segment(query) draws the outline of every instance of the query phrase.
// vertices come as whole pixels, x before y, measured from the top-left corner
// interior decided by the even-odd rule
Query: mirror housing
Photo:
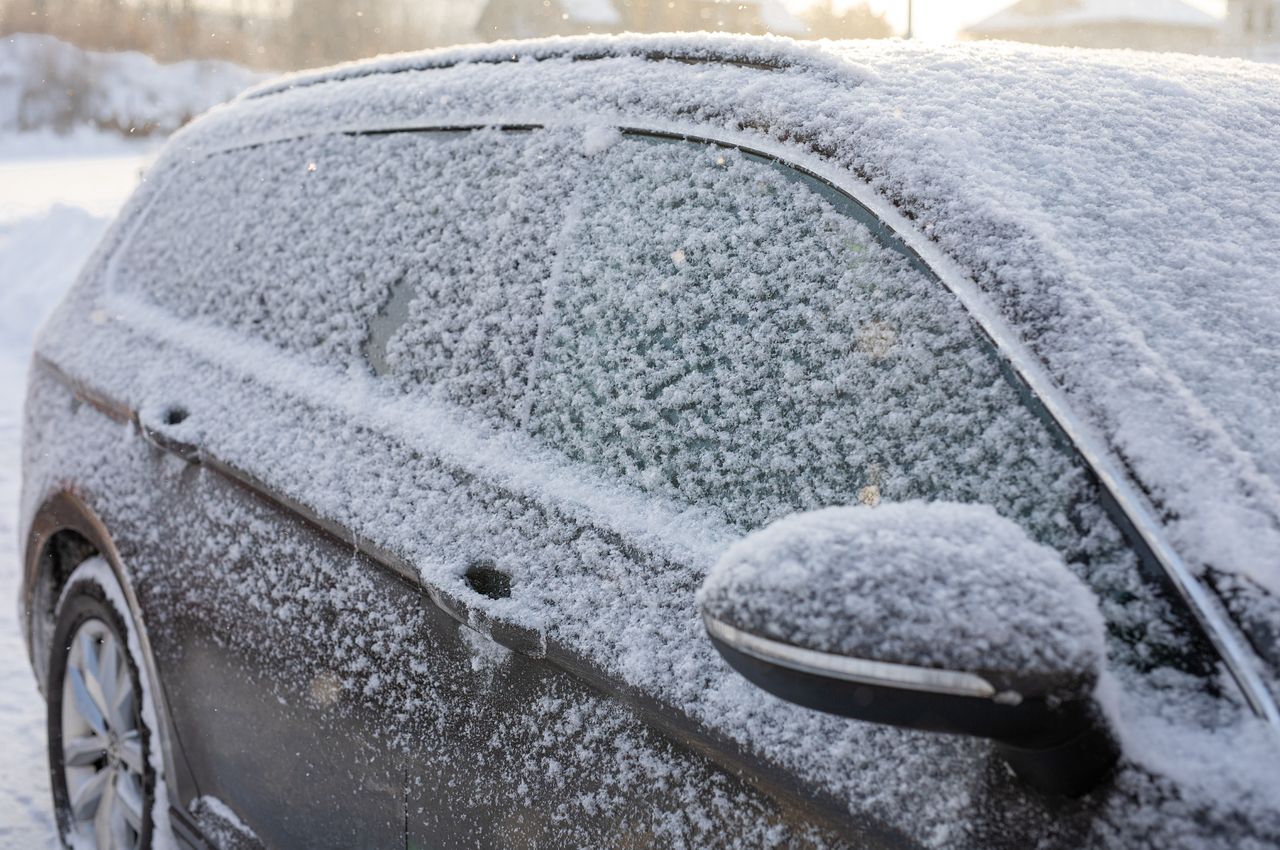
[[[1070,572],[1055,551],[1031,541],[1017,525],[985,506],[912,502],[868,507],[832,508],[785,518],[732,544],[706,579],[698,595],[709,637],[727,662],[750,681],[787,701],[824,712],[913,729],[988,738],[1022,780],[1041,790],[1074,796],[1087,793],[1108,775],[1120,752],[1093,695],[1105,661],[1105,626],[1090,590]]]

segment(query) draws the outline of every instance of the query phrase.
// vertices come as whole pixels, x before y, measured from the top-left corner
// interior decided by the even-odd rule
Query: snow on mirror
[[[709,636],[728,663],[752,682],[786,700],[815,709],[873,722],[994,739],[1002,755],[1024,780],[1046,791],[1084,794],[1105,777],[1118,754],[1093,696],[1105,659],[1105,625],[1092,593],[1065,565],[1056,551],[1030,540],[1020,527],[986,506],[906,501],[877,507],[840,507],[790,515],[730,545],[698,594]]]

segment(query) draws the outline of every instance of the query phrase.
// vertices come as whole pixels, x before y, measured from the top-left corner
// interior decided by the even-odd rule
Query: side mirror
[[[751,682],[788,701],[820,711],[900,727],[989,738],[1021,779],[1043,791],[1079,796],[1106,778],[1120,750],[1093,697],[1105,660],[1104,623],[1091,591],[1067,569],[1057,552],[1030,540],[1019,526],[985,506],[912,502],[868,507],[833,508],[786,517],[729,546],[698,594],[709,637],[726,661]]]

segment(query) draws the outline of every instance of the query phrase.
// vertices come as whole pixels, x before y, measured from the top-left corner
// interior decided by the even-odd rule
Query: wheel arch
[[[25,538],[23,583],[20,597],[21,617],[30,660],[42,693],[47,696],[47,658],[54,627],[57,602],[67,582],[79,564],[94,556],[101,556],[109,566],[129,608],[124,614],[135,633],[152,688],[171,809],[184,810],[181,801],[197,798],[198,790],[181,750],[169,710],[163,681],[160,676],[138,599],[108,527],[82,496],[68,487],[51,494],[35,513]]]
[[[106,526],[92,509],[73,490],[65,489],[50,495],[35,512],[25,538],[23,580],[20,598],[22,624],[30,661],[43,694],[47,689],[45,660],[53,629],[57,599],[74,569],[90,557],[101,555],[111,566],[132,610],[128,613],[139,622],[136,599],[120,567],[120,558]]]

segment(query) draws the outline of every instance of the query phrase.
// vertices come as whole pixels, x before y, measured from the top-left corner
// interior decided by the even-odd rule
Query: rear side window
[[[524,392],[553,237],[567,192],[558,184],[573,174],[551,157],[555,134],[462,131],[322,136],[228,151],[199,160],[174,173],[146,217],[144,238],[133,238],[116,265],[115,286],[138,292],[181,317],[234,329],[331,367],[364,367],[408,384],[437,387],[449,400],[512,421]],[[540,175],[535,187],[525,177],[532,171]]]
[[[792,511],[836,504],[925,498],[991,503],[1046,541],[1067,537],[1070,504],[1082,481],[1075,467],[1013,389],[954,298],[911,259],[877,240],[862,220],[866,214],[821,183],[787,167],[729,149],[630,136],[590,162],[559,244],[563,271],[552,280],[551,309],[533,384],[528,429],[574,457],[606,468],[643,487],[696,504],[720,507],[733,521],[751,528]]]

